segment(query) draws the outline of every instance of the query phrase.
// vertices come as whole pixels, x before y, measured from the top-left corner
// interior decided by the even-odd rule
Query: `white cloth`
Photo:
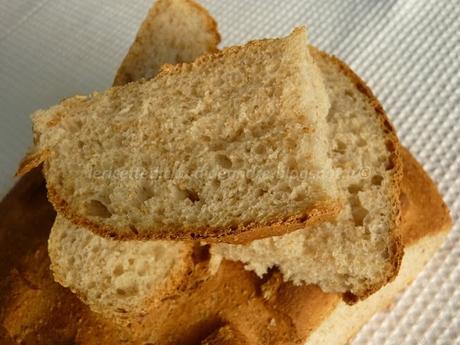
[[[294,26],[308,25],[311,41],[320,48],[339,56],[367,81],[387,110],[403,143],[410,148],[438,184],[453,214],[456,224],[448,241],[412,286],[401,297],[391,312],[378,314],[360,333],[352,344],[460,344],[460,225],[458,220],[460,206],[460,2],[444,0],[421,1],[375,0],[275,1],[257,0],[245,1],[201,0],[216,18],[224,41],[223,46],[242,43],[250,39],[288,34]],[[4,194],[14,181],[12,176],[20,159],[31,142],[30,113],[37,108],[49,106],[68,96],[104,89],[110,85],[116,68],[127,50],[139,25],[151,4],[151,0],[53,0],[0,0],[0,194]]]

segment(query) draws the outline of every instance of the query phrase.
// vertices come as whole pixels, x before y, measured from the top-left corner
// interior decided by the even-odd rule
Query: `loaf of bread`
[[[36,149],[33,157],[42,157],[49,198],[59,212],[74,223],[86,226],[103,236],[119,239],[185,239],[208,238],[227,241],[241,233],[247,233],[245,240],[283,234],[335,216],[340,207],[335,170],[328,155],[328,131],[326,117],[329,105],[322,78],[309,53],[305,30],[298,29],[286,38],[250,42],[247,46],[228,48],[213,55],[206,55],[191,64],[168,65],[153,80],[134,82],[86,97],[73,97],[47,110],[36,112],[33,117]]]
[[[217,244],[211,248],[214,271],[222,259],[244,262],[246,268],[254,271],[261,277],[273,267],[278,267],[286,280],[298,284],[318,284],[325,292],[342,292],[350,303],[357,297],[366,297],[392,279],[397,274],[402,253],[402,248],[397,231],[399,216],[399,187],[402,169],[399,154],[399,144],[393,128],[386,118],[380,105],[363,81],[339,60],[312,48],[312,54],[324,77],[331,104],[327,119],[330,130],[331,155],[334,169],[339,171],[338,183],[341,195],[345,195],[346,202],[340,215],[330,222],[317,225],[314,230],[306,229],[280,236],[257,240],[245,245]]]
[[[174,297],[164,300],[162,305],[152,311],[152,317],[145,321],[145,329],[142,333],[136,326],[120,326],[91,311],[68,290],[53,282],[46,250],[46,239],[54,216],[51,205],[47,204],[45,188],[37,171],[24,177],[0,204],[5,216],[0,219],[0,259],[2,274],[0,281],[0,344],[18,343],[40,345],[77,343],[81,345],[118,344],[144,344],[149,341],[164,344],[177,344],[192,345],[223,338],[247,341],[251,344],[298,344],[306,340],[311,344],[345,345],[360,327],[376,312],[390,305],[398,295],[416,276],[446,237],[451,224],[449,213],[433,183],[408,151],[402,150],[404,177],[402,183],[402,221],[399,229],[406,251],[398,277],[374,295],[351,306],[341,302],[341,295],[324,293],[316,286],[296,286],[285,282],[274,272],[262,280],[236,263],[225,261],[217,274],[205,280],[194,279]],[[194,278],[202,276],[194,265]]]

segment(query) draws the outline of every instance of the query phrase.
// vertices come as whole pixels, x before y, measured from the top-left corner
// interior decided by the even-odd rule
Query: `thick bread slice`
[[[305,29],[298,29],[286,38],[251,42],[245,46],[229,48],[217,54],[203,56],[193,63],[166,67],[154,80],[135,82],[87,97],[73,97],[45,111],[35,112],[33,119],[37,155],[46,154],[44,169],[50,200],[58,211],[74,223],[87,226],[99,234],[119,239],[177,239],[230,237],[247,232],[246,240],[282,234],[334,216],[339,208],[335,171],[328,156],[328,131],[326,120],[328,101],[321,76],[308,51]]]
[[[163,64],[174,64],[184,62],[192,62],[197,57],[209,52],[215,52],[220,41],[220,36],[217,30],[217,24],[205,9],[195,2],[190,0],[158,0],[148,13],[137,34],[134,42],[131,46],[116,75],[113,85],[122,85],[143,78],[148,79],[156,75]]]
[[[340,215],[332,222],[320,224],[312,229],[300,230],[281,236],[257,240],[245,245],[218,244],[212,247],[212,266],[216,269],[222,259],[241,261],[251,270],[262,276],[272,267],[276,266],[283,273],[285,281],[291,281],[295,284],[317,284],[326,292],[342,292],[350,303],[356,301],[356,297],[363,298],[380,288],[397,274],[402,254],[402,249],[397,231],[399,219],[399,189],[402,170],[399,154],[399,144],[392,126],[386,118],[380,105],[366,85],[346,65],[322,52],[312,49],[312,54],[324,77],[331,104],[327,119],[330,131],[331,156],[334,170],[339,171],[338,183],[341,194],[346,195],[346,202]]]
[[[85,229],[74,225],[59,214],[51,230],[48,244],[51,267],[55,280],[65,287],[69,288],[96,312],[123,318],[133,314],[139,314],[145,312],[147,306],[155,301],[160,300],[177,291],[178,286],[182,283],[191,268],[193,248],[188,242],[180,241],[117,241],[100,237]]]

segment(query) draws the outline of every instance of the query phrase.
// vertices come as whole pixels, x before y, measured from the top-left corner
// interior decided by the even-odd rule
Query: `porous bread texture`
[[[166,297],[169,293],[174,293],[186,275],[192,264],[192,247],[190,243],[179,241],[116,241],[98,236],[83,228],[74,225],[58,214],[51,230],[48,246],[52,272],[56,281],[73,292],[96,312],[123,318],[129,315],[142,314],[149,304]]]
[[[328,130],[325,118],[329,105],[322,78],[308,51],[306,31],[299,28],[286,38],[250,42],[246,46],[229,48],[213,55],[205,55],[192,64],[168,65],[154,80],[135,82],[87,97],[73,97],[48,110],[36,112],[33,116],[35,139],[37,151],[47,153],[44,169],[50,200],[58,211],[74,223],[87,226],[100,234],[120,239],[172,239],[213,238],[247,232],[258,238],[292,231],[309,223],[335,215],[339,209],[335,170],[328,155]]]
[[[242,261],[247,269],[255,271],[261,277],[273,266],[278,267],[286,280],[299,284],[318,284],[323,291],[344,293],[349,302],[354,302],[356,297],[365,297],[382,286],[397,274],[402,250],[396,230],[399,220],[399,190],[402,171],[397,138],[392,127],[386,119],[382,109],[366,86],[354,73],[338,60],[313,49],[312,53],[323,75],[332,106],[326,119],[330,129],[331,156],[333,168],[339,172],[338,179],[339,192],[346,195],[346,202],[341,212],[335,220],[318,225],[312,229],[300,230],[281,236],[257,240],[245,245],[218,244],[212,247],[212,266],[215,271],[222,259]]]
[[[163,64],[170,63],[192,62],[197,57],[210,52],[215,52],[220,41],[220,36],[217,30],[217,25],[215,21],[203,7],[191,0],[158,0],[148,13],[137,34],[135,39],[121,65],[114,80],[114,85],[122,85],[143,78],[149,79],[157,74]]]

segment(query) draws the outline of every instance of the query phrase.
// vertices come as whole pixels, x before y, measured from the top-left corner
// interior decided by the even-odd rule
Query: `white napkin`
[[[419,1],[377,0],[274,1],[260,0],[245,1],[203,0],[203,4],[217,18],[224,46],[241,43],[250,39],[288,34],[294,26],[308,25],[311,41],[320,48],[340,57],[365,79],[381,101],[395,124],[402,142],[414,153],[438,184],[450,207],[456,223],[448,241],[412,286],[401,297],[391,312],[377,315],[357,336],[352,344],[460,344],[460,227],[458,221],[460,207],[460,3],[446,0]],[[51,105],[66,97],[108,87],[111,83],[116,68],[127,50],[152,1],[92,0],[0,0],[0,195],[5,193],[14,181],[12,176],[20,159],[31,142],[29,114],[35,109]]]

